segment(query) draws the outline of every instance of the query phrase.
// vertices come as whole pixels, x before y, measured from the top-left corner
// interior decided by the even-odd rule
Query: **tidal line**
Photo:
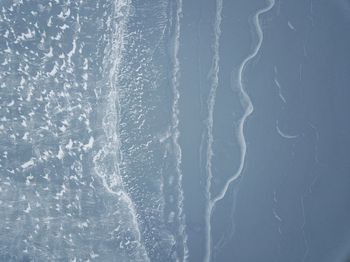
[[[221,33],[222,9],[223,4],[223,0],[216,0],[216,12],[214,26],[214,36],[215,34],[213,49],[214,53],[210,73],[212,77],[212,81],[209,94],[208,101],[208,117],[206,123],[207,138],[208,138],[206,154],[206,174],[207,178],[206,183],[206,189],[207,205],[205,217],[206,242],[205,257],[206,258],[210,259],[211,254],[211,224],[210,217],[211,211],[210,207],[211,195],[211,183],[213,175],[212,174],[213,141],[213,117],[216,98],[217,89],[219,84],[219,63],[220,59],[219,52],[219,44]]]
[[[241,101],[245,106],[245,110],[242,117],[239,121],[238,126],[238,144],[239,142],[241,160],[238,169],[228,180],[225,184],[223,188],[215,198],[211,199],[208,203],[207,212],[208,220],[209,220],[208,224],[211,225],[211,219],[213,210],[217,202],[218,202],[224,198],[231,183],[240,177],[244,168],[247,148],[246,141],[244,135],[244,125],[247,119],[252,113],[254,109],[253,105],[244,87],[242,77],[245,69],[248,63],[254,58],[255,58],[259,51],[263,41],[263,33],[259,19],[260,15],[271,10],[275,3],[275,0],[268,0],[269,5],[257,11],[253,19],[253,22],[258,35],[258,42],[252,53],[245,58],[241,64],[238,71],[238,80],[237,82],[241,97]],[[207,248],[204,262],[209,262],[211,258],[211,238],[207,239]],[[211,233],[209,231],[209,236]]]
[[[177,7],[175,15],[174,36],[174,41],[172,57],[173,63],[173,68],[171,81],[173,94],[172,115],[172,122],[173,136],[172,136],[176,160],[176,164],[175,169],[177,175],[178,205],[179,233],[182,239],[183,259],[182,261],[188,261],[188,250],[187,241],[188,237],[186,231],[186,226],[185,215],[183,211],[184,207],[184,193],[182,187],[182,176],[181,165],[182,153],[181,148],[179,142],[180,131],[179,130],[179,101],[180,97],[179,86],[180,64],[178,56],[179,51],[180,39],[180,21],[182,14],[182,0],[177,0],[176,5]]]
[[[119,134],[120,104],[117,83],[117,77],[120,72],[120,66],[122,62],[123,52],[125,44],[125,35],[126,31],[127,15],[125,17],[116,27],[113,23],[114,30],[112,38],[109,44],[110,52],[106,54],[104,65],[105,68],[109,68],[106,78],[108,78],[107,84],[110,89],[106,105],[105,112],[102,123],[106,141],[102,148],[97,153],[93,158],[94,168],[97,176],[99,176],[105,189],[111,194],[115,195],[126,204],[130,212],[133,228],[137,243],[141,249],[145,261],[150,261],[146,250],[142,242],[142,236],[138,221],[137,212],[133,201],[124,188],[120,170],[121,154],[122,156]],[[114,0],[114,15],[117,15],[120,10],[126,7],[129,15],[132,1],[127,0]],[[107,162],[104,160],[110,156],[111,156],[112,160]],[[109,165],[113,166],[112,173],[110,170]]]

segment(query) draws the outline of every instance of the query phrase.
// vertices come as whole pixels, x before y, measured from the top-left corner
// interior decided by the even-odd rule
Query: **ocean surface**
[[[26,261],[182,262],[350,262],[350,126],[349,122],[350,106],[350,2],[345,0],[165,0],[0,0],[0,261]]]

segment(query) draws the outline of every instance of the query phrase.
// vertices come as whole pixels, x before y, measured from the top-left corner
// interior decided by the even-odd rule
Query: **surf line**
[[[216,10],[214,26],[214,32],[213,57],[210,73],[212,80],[207,103],[208,105],[208,117],[206,121],[206,134],[208,141],[207,140],[206,157],[206,188],[207,206],[205,216],[205,235],[206,239],[205,258],[209,262],[211,255],[211,207],[210,209],[211,201],[211,183],[213,176],[212,172],[213,142],[213,116],[216,98],[216,95],[219,83],[219,63],[220,59],[219,52],[219,48],[221,32],[222,10],[223,4],[223,0],[216,0]]]
[[[119,123],[121,107],[120,109],[119,92],[117,83],[123,56],[123,51],[125,47],[125,43],[126,29],[131,7],[131,0],[114,0],[112,4],[114,9],[112,15],[119,16],[123,13],[122,18],[117,22],[112,22],[108,26],[113,32],[111,38],[108,43],[108,51],[105,56],[104,61],[104,73],[107,80],[107,86],[110,90],[105,104],[104,115],[102,123],[105,138],[105,142],[103,146],[93,158],[94,168],[95,173],[102,181],[103,186],[110,194],[114,195],[127,205],[131,218],[131,223],[134,235],[144,261],[150,261],[145,247],[143,241],[138,219],[137,211],[132,199],[124,188],[121,176],[120,165],[122,155],[119,134]],[[112,164],[112,171],[109,169]]]
[[[212,247],[211,234],[211,221],[213,210],[215,207],[216,203],[223,199],[225,196],[231,183],[238,179],[241,175],[244,167],[247,149],[246,141],[244,134],[244,125],[247,119],[252,113],[254,109],[253,105],[244,87],[242,77],[245,69],[247,65],[251,60],[255,58],[259,51],[261,47],[263,40],[263,33],[260,22],[260,16],[265,13],[271,10],[275,4],[275,0],[268,0],[269,4],[265,7],[257,11],[253,18],[253,22],[258,36],[258,42],[256,46],[250,54],[244,59],[239,68],[238,73],[238,78],[237,82],[238,88],[240,92],[242,104],[246,106],[242,117],[239,121],[238,126],[238,141],[240,149],[240,157],[241,161],[237,170],[228,180],[225,184],[222,190],[215,197],[210,199],[208,202],[206,213],[207,218],[205,219],[209,222],[206,223],[208,232],[206,242],[207,247],[205,256],[204,261],[209,262],[211,259],[211,251]]]
[[[184,193],[182,187],[182,176],[181,165],[182,153],[181,148],[179,142],[180,131],[179,130],[179,102],[180,96],[179,87],[180,65],[178,54],[179,54],[180,36],[180,22],[182,15],[182,0],[176,0],[176,8],[174,28],[174,40],[172,54],[173,67],[172,70],[171,82],[173,95],[172,112],[172,140],[174,148],[175,158],[175,170],[177,177],[177,186],[178,200],[177,207],[178,211],[179,229],[179,235],[182,239],[182,261],[187,261],[189,252],[187,242],[188,237],[186,231],[186,223],[184,211]]]

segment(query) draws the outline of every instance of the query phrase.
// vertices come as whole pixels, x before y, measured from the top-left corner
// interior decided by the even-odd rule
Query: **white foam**
[[[21,167],[24,169],[28,168],[34,165],[34,159],[30,159],[30,160],[22,164]]]
[[[56,75],[58,71],[57,65],[55,62],[55,64],[51,71],[47,73],[51,76],[55,76]]]
[[[282,218],[277,214],[276,210],[273,209],[273,214],[276,219],[280,222],[282,222]]]
[[[180,42],[180,19],[182,15],[182,0],[177,0],[176,2],[177,8],[175,17],[174,38],[173,50],[172,51],[173,65],[172,76],[171,81],[173,94],[172,115],[172,128],[173,136],[172,136],[176,160],[175,171],[176,169],[177,179],[178,203],[177,203],[179,226],[179,235],[182,239],[182,243],[183,255],[182,261],[187,261],[189,250],[188,252],[187,239],[188,237],[186,232],[185,215],[183,211],[183,207],[184,195],[182,187],[182,180],[181,161],[182,155],[181,148],[178,141],[180,136],[179,125],[179,101],[180,97],[179,88],[179,84],[180,64],[178,56]]]
[[[117,77],[120,72],[120,68],[123,56],[123,52],[125,43],[126,25],[131,2],[128,0],[114,1],[114,15],[117,16],[122,8],[124,13],[122,19],[117,20],[118,25],[112,24],[114,34],[109,44],[109,52],[106,53],[104,64],[105,64],[107,88],[109,88],[109,92],[105,105],[102,126],[104,133],[104,142],[101,149],[97,152],[93,159],[96,174],[101,180],[104,187],[107,192],[117,197],[128,207],[128,213],[131,217],[130,226],[133,234],[138,242],[143,262],[150,261],[146,250],[142,242],[142,237],[139,225],[137,210],[131,198],[127,193],[123,186],[120,168],[122,156],[119,128],[120,111],[119,92],[117,82]],[[106,170],[110,170],[110,165],[113,165],[113,172],[106,173]],[[108,157],[108,163],[105,161]]]
[[[49,52],[45,54],[45,57],[49,58],[53,57],[53,49],[51,46],[49,49]]]
[[[289,20],[288,22],[288,26],[291,30],[296,31],[295,27],[293,25]]]
[[[92,149],[94,142],[94,138],[91,136],[87,145],[86,143],[83,147],[83,148],[86,152],[87,150]]]
[[[72,49],[68,52],[67,57],[68,55],[68,62],[71,63],[71,59],[74,54],[75,54],[77,45],[76,46],[76,42],[77,40],[75,36],[72,43]]]
[[[69,141],[67,145],[64,147],[68,150],[71,150],[73,146],[73,142],[70,138]]]
[[[275,75],[274,77],[274,81],[278,89],[278,94],[281,100],[285,103],[286,103],[286,100],[282,93],[282,89],[280,84],[277,78],[277,69],[275,65],[274,70]]]
[[[278,123],[278,119],[276,122],[276,129],[279,135],[284,138],[289,139],[294,139],[299,137],[299,135],[294,135],[288,134],[282,131],[279,126]]]
[[[207,134],[208,142],[207,140],[206,159],[206,173],[207,177],[206,182],[206,191],[207,203],[205,220],[206,242],[205,257],[209,262],[211,255],[211,225],[210,216],[211,208],[210,210],[211,192],[211,184],[213,176],[212,171],[212,164],[213,150],[212,146],[213,142],[213,118],[214,110],[216,99],[216,94],[219,83],[219,44],[221,33],[222,10],[223,4],[223,0],[216,0],[216,13],[214,27],[214,34],[215,36],[213,48],[214,53],[211,68],[211,73],[212,81],[209,95],[207,105],[208,103],[208,118],[206,124]],[[202,139],[202,143],[204,142]]]
[[[271,10],[275,3],[275,0],[269,0],[269,5],[263,8],[258,10],[256,14],[254,15],[253,22],[258,35],[258,42],[252,53],[247,56],[243,61],[240,66],[238,72],[238,79],[237,83],[241,98],[241,101],[245,108],[243,115],[238,124],[237,132],[238,141],[240,149],[240,161],[238,169],[227,181],[224,185],[223,189],[214,198],[209,201],[207,209],[207,214],[210,226],[211,220],[213,210],[215,207],[216,203],[223,199],[225,196],[231,183],[238,179],[241,176],[245,163],[247,148],[246,142],[244,134],[244,125],[247,119],[252,113],[254,108],[250,99],[248,95],[245,90],[243,82],[243,74],[246,67],[249,62],[254,58],[255,58],[259,51],[263,40],[263,33],[259,19],[260,15]],[[211,245],[208,251],[207,249],[204,261],[209,262],[211,259]]]
[[[31,211],[31,207],[29,202],[27,205],[27,207],[24,211],[25,213],[29,213]]]
[[[169,139],[172,135],[171,130],[169,129],[167,129],[164,133],[159,135],[158,138],[159,142],[162,143],[163,143]]]

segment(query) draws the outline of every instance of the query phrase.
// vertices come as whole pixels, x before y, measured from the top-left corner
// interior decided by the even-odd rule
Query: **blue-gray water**
[[[346,0],[105,0],[89,1],[85,0],[0,0],[0,261],[24,261],[207,262],[345,262],[350,260],[350,160],[347,153],[350,143],[350,126],[348,122],[350,91],[350,2]]]

